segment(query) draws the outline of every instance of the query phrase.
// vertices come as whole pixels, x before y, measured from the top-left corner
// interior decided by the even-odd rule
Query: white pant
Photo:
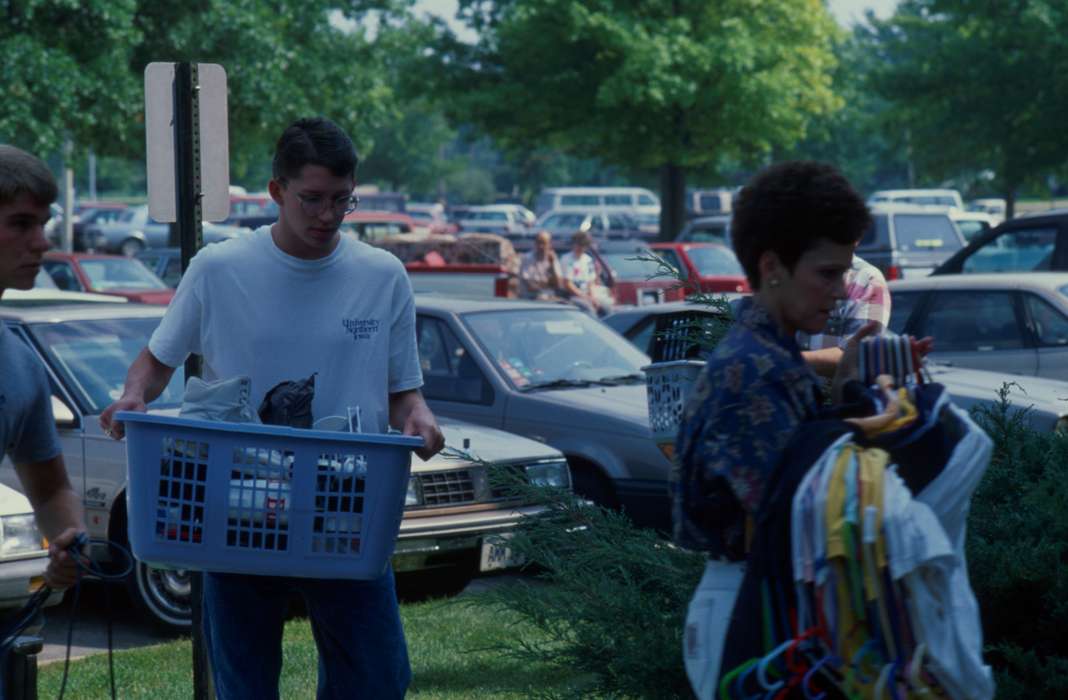
[[[685,668],[693,690],[698,700],[711,700],[715,697],[724,643],[732,612],[742,581],[744,572],[742,563],[710,560],[689,604],[683,639]]]

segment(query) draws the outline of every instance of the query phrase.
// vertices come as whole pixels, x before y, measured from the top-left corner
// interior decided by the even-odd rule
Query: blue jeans
[[[269,700],[278,698],[284,620],[292,593],[298,593],[304,598],[319,653],[317,700],[350,699],[387,700],[404,697],[411,674],[391,568],[383,577],[371,581],[277,577],[208,573],[204,575],[204,631],[218,700]]]

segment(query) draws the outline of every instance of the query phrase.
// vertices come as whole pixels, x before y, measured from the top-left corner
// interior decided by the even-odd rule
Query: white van
[[[958,190],[952,189],[902,189],[900,190],[884,190],[873,192],[867,201],[868,205],[877,204],[907,204],[950,207],[962,210],[964,209],[962,198]]]
[[[635,214],[646,214],[659,215],[661,207],[659,199],[653,192],[645,188],[629,187],[556,187],[543,189],[535,202],[535,211],[539,216],[548,210],[575,210],[590,211],[594,210],[625,211]]]

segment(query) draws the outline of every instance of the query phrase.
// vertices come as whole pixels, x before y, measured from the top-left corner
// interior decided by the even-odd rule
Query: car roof
[[[951,188],[907,188],[903,189],[897,189],[877,190],[872,193],[871,197],[882,195],[882,196],[909,195],[942,194],[959,194],[958,190]]]
[[[1015,272],[968,274],[946,274],[920,278],[890,281],[888,284],[891,291],[922,290],[935,288],[946,289],[975,289],[992,288],[996,289],[1037,288],[1047,289],[1055,291],[1068,284],[1068,272],[1038,272],[1030,271],[1025,275]]]
[[[161,318],[166,308],[162,306],[111,302],[75,303],[66,302],[40,303],[24,305],[18,303],[10,304],[0,299],[0,318],[29,323],[79,321],[124,318]]]
[[[513,310],[522,309],[535,310],[558,309],[577,309],[577,307],[549,302],[544,302],[498,297],[489,297],[483,298],[450,296],[442,294],[423,292],[416,292],[415,297],[417,309],[424,310],[462,314],[471,312]]]
[[[877,202],[868,205],[873,214],[889,214],[893,213],[916,214],[944,214],[948,215],[953,208],[946,205],[930,204],[919,204],[904,202]]]

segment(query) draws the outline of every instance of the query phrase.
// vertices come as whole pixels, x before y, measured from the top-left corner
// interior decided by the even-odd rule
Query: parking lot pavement
[[[106,585],[93,580],[83,585],[76,615],[71,648],[71,659],[107,652],[107,604]],[[122,587],[113,585],[111,589],[112,648],[116,650],[136,648],[164,642],[179,638],[184,635],[161,630],[139,614]],[[66,652],[66,644],[73,597],[69,591],[63,602],[45,611],[44,648],[38,658],[40,665],[64,660]],[[522,576],[513,572],[477,577],[468,585],[463,594],[476,593],[517,580]]]

